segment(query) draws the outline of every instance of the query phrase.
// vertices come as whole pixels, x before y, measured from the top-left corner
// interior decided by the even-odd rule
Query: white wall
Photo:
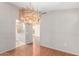
[[[1,1],[0,6],[0,52],[2,52],[8,50],[9,50],[15,47],[16,41],[16,37],[15,33],[16,35],[15,31],[16,32],[15,30],[16,26],[15,28],[16,22],[17,17],[18,19],[17,14],[18,16],[18,12],[17,8],[12,5],[10,5],[7,3],[2,3]]]
[[[27,24],[26,22],[25,27],[25,36],[26,44],[31,43],[33,42],[32,35],[33,33],[32,24]]]
[[[40,39],[41,37],[41,45],[44,46],[51,48],[56,49],[63,51],[64,51],[77,54],[79,55],[79,9],[70,9],[66,10],[59,10],[50,12],[43,16],[42,17],[41,24],[40,28],[41,27],[40,31],[41,29],[41,34],[40,32],[41,36]]]

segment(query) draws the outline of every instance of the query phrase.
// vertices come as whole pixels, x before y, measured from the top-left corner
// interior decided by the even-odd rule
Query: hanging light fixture
[[[30,2],[30,7],[25,8],[21,8],[19,11],[19,17],[22,22],[27,23],[35,24],[38,23],[40,18],[38,10],[33,9],[35,8],[30,8],[32,7]]]

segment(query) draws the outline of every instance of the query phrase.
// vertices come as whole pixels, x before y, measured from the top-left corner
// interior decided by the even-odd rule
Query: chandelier
[[[40,18],[38,10],[37,11],[32,8],[28,7],[26,8],[21,8],[19,11],[19,17],[22,22],[27,23],[35,24],[38,23]]]

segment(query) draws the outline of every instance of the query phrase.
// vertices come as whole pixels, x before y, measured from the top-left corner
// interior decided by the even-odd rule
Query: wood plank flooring
[[[18,47],[17,48],[10,51],[6,52],[2,54],[0,54],[0,56],[33,56],[33,48],[32,44],[30,45],[25,45]],[[76,56],[73,54],[67,53],[53,49],[51,49],[44,47],[40,46],[40,54],[38,55],[43,56]]]

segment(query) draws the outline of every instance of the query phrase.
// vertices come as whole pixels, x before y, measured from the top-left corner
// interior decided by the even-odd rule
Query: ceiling
[[[42,12],[48,12],[54,10],[64,9],[75,8],[79,8],[79,2],[9,2],[12,4],[18,7],[19,8],[25,7],[29,6],[30,8],[30,4],[33,8],[37,9]]]

